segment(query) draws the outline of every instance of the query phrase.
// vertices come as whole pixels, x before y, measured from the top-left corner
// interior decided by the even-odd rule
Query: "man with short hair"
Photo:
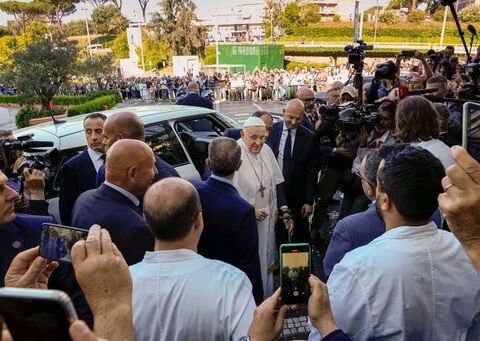
[[[103,113],[93,113],[87,115],[84,119],[84,129],[87,142],[87,148],[81,153],[68,160],[62,167],[61,174],[61,185],[59,197],[59,209],[61,220],[64,225],[70,225],[72,212],[75,202],[80,194],[95,187],[98,170],[104,163],[104,158],[105,148],[102,142],[103,138],[103,128],[106,117]]]
[[[112,144],[121,139],[133,139],[145,142],[145,131],[143,122],[138,116],[131,112],[120,112],[109,116],[104,125],[103,138],[103,142],[106,152]],[[159,156],[155,155],[155,165],[157,169],[157,172],[153,181],[154,182],[166,177],[174,176],[179,177],[178,173],[171,165],[164,161]],[[99,169],[96,184],[98,188],[101,185],[105,179],[105,168],[104,166]]]
[[[273,124],[273,131],[268,138],[267,143],[272,149],[282,171],[285,181],[282,185],[284,189],[287,202],[293,216],[295,228],[292,237],[292,242],[310,242],[309,224],[308,219],[311,214],[313,209],[314,195],[319,167],[318,156],[319,158],[318,141],[313,132],[301,125],[305,110],[303,103],[298,99],[291,99],[283,110],[284,116],[284,121]],[[282,228],[277,229],[278,235],[278,242],[282,243],[288,240],[287,236]],[[288,212],[288,208],[284,209],[280,207],[284,214]]]
[[[263,290],[258,249],[258,235],[254,207],[241,197],[233,185],[234,172],[239,169],[242,162],[241,157],[241,148],[234,139],[223,137],[217,137],[209,144],[209,155],[205,162],[212,174],[205,182],[199,181],[192,181],[200,197],[204,222],[204,229],[198,245],[198,253],[208,258],[221,260],[234,266],[245,272],[251,281],[256,302],[261,302],[263,298]]]
[[[302,101],[304,105],[305,111],[304,115],[302,119],[301,125],[313,132],[315,132],[315,125],[318,119],[318,111],[315,104],[315,96],[313,90],[307,87],[301,87],[297,92],[297,98]]]
[[[480,292],[480,279],[457,239],[450,233],[439,229],[429,218],[437,208],[437,196],[443,192],[442,179],[445,175],[444,167],[438,159],[425,149],[409,146],[397,153],[391,153],[389,157],[381,161],[377,174],[376,207],[386,226],[386,232],[368,244],[349,252],[334,268],[327,283],[334,318],[344,331],[356,340],[380,339],[399,340],[478,340],[480,307],[478,299]],[[309,338],[314,338],[314,329]]]
[[[154,155],[150,147],[139,140],[123,139],[114,143],[107,152],[106,175],[106,180],[100,187],[82,193],[75,204],[72,216],[72,222],[74,226],[88,229],[94,224],[98,224],[109,231],[113,241],[122,253],[128,264],[135,264],[141,260],[146,250],[152,250],[154,241],[150,230],[142,216],[138,213],[139,199],[147,190],[157,172]]]
[[[167,340],[172,341],[195,340],[237,340],[246,335],[253,317],[255,306],[251,285],[247,277],[243,272],[228,264],[215,260],[205,258],[197,253],[197,246],[203,230],[202,208],[198,194],[192,184],[180,178],[166,178],[152,185],[146,193],[144,201],[144,211],[145,217],[155,236],[155,251],[146,253],[143,261],[130,267],[133,283],[133,323],[137,340]]]
[[[241,135],[241,139],[237,141],[241,148],[242,163],[233,179],[233,183],[242,198],[255,208],[255,213],[257,224],[259,246],[258,250],[260,261],[260,266],[263,285],[264,298],[269,297],[273,292],[273,272],[277,258],[276,253],[277,248],[275,242],[275,223],[278,212],[277,207],[288,208],[285,202],[285,196],[279,185],[284,181],[281,171],[269,146],[265,145],[266,128],[263,120],[257,117],[250,117],[245,121]],[[292,227],[288,215],[282,215],[291,231]]]
[[[211,100],[207,98],[200,96],[200,88],[197,82],[190,81],[187,86],[188,95],[184,97],[177,100],[176,104],[180,105],[197,106],[202,107],[213,110],[213,104]]]

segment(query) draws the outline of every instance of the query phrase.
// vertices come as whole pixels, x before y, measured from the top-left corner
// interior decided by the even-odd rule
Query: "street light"
[[[271,26],[270,24],[271,28],[270,26],[271,34],[271,41],[272,45],[274,43],[273,32],[273,8],[270,8],[270,20]]]
[[[92,58],[91,43],[89,31],[88,20],[87,15],[86,0],[84,2],[84,9],[83,9],[85,13],[85,20],[87,36],[88,43],[88,47],[87,47],[89,51],[90,57],[91,60]]]

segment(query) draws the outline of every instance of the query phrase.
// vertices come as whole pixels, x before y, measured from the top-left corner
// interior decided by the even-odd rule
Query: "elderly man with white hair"
[[[285,206],[285,196],[282,189],[277,193],[277,185],[283,183],[284,178],[273,153],[269,146],[265,144],[267,132],[264,121],[257,117],[250,117],[244,122],[241,138],[238,142],[242,150],[242,164],[235,174],[233,182],[240,195],[255,208],[258,232],[260,265],[265,299],[273,294],[273,277],[272,273],[275,267],[276,255],[275,232],[275,222],[278,215],[277,207]],[[288,228],[293,229],[293,225],[289,217],[285,215],[284,220]]]

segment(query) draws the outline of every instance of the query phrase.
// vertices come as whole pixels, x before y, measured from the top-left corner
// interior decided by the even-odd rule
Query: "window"
[[[168,122],[157,122],[159,123],[150,124],[145,126],[145,139],[147,144],[151,147],[155,154],[174,167],[180,165],[188,163],[187,157],[181,146],[180,142],[171,128],[168,124]]]

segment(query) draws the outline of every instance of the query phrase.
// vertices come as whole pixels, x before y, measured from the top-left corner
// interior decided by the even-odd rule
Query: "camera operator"
[[[400,77],[400,68],[402,60],[409,58],[416,59],[420,61],[423,68],[423,73],[414,72],[419,76],[425,81],[433,75],[432,69],[431,69],[429,64],[428,64],[427,60],[422,53],[416,50],[411,51],[402,51],[397,54],[395,63],[397,70],[397,76]],[[408,75],[407,78],[408,81]],[[409,70],[412,71],[414,70]]]
[[[368,134],[366,126],[361,126],[358,138],[359,145],[351,170],[350,177],[345,176],[345,179],[350,179],[350,181],[344,181],[342,188],[344,194],[339,217],[341,219],[351,214],[362,212],[367,209],[370,201],[364,193],[362,186],[362,181],[360,175],[360,166],[362,158],[372,149],[378,149],[385,145],[392,145],[396,143],[394,135],[395,121],[396,102],[383,102],[378,109],[379,120],[372,131]]]
[[[394,88],[398,87],[401,83],[398,74],[398,69],[393,61],[389,60],[376,66],[375,74],[370,87],[367,92],[367,104],[373,104],[379,99],[387,96],[390,91]]]

